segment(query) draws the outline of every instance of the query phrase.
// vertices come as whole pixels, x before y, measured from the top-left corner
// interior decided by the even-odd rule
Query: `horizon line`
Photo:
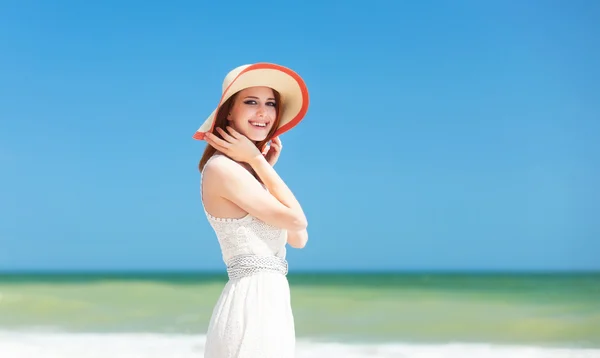
[[[288,275],[305,274],[330,274],[334,275],[343,274],[452,274],[600,274],[600,269],[487,269],[375,269],[300,269],[288,272]],[[0,275],[75,275],[79,274],[92,275],[171,275],[227,275],[226,270],[222,269],[16,269],[12,270],[0,270]]]

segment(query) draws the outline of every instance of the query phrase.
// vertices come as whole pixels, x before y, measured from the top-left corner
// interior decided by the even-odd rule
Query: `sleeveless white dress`
[[[239,219],[216,218],[208,213],[205,208],[205,214],[216,234],[227,270],[229,278],[213,310],[207,333],[204,358],[293,358],[295,349],[295,335],[294,320],[291,307],[289,283],[286,276],[287,272],[286,250],[287,230],[271,226],[249,214]]]

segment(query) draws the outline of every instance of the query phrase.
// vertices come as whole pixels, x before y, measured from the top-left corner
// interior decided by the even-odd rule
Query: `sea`
[[[289,273],[289,278],[297,337],[296,358],[501,358],[585,358],[600,357],[600,273],[353,273]],[[0,358],[202,358],[207,326],[213,307],[227,279],[223,273],[174,272],[136,273],[12,273],[0,274]]]

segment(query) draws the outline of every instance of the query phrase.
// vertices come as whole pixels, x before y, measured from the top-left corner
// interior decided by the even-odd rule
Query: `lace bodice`
[[[285,245],[287,238],[287,232],[286,230],[273,227],[250,215],[240,219],[228,219],[216,218],[205,211],[207,217],[215,232],[221,248],[223,259],[226,264],[233,256],[251,254],[263,256],[267,256],[274,255],[285,259],[286,251]]]
[[[264,256],[270,256],[274,255],[285,259],[286,253],[287,231],[270,225],[249,214],[242,218],[237,219],[229,218],[217,218],[207,212],[204,207],[205,213],[209,222],[214,230],[218,240],[222,253],[223,260],[226,264],[234,256],[250,254]],[[209,161],[216,157],[212,156]],[[201,175],[205,175],[202,171]]]

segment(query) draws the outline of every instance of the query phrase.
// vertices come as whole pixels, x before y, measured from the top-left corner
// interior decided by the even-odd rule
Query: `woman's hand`
[[[275,165],[278,160],[281,153],[282,147],[282,143],[278,136],[276,137],[271,140],[271,142],[267,152],[264,154],[267,161],[271,166],[275,166]]]
[[[223,153],[236,161],[250,163],[257,157],[262,156],[262,154],[253,142],[249,140],[246,136],[242,135],[229,126],[227,126],[228,133],[218,127],[217,130],[221,135],[223,139],[218,138],[217,136],[209,132],[205,134],[205,138],[206,142],[217,150]]]

